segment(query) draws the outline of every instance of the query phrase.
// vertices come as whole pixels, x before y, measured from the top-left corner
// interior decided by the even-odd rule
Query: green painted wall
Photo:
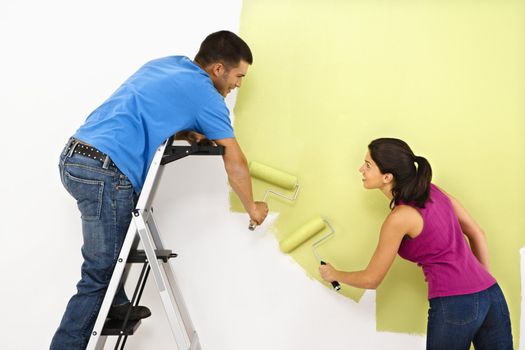
[[[492,270],[506,294],[510,306],[515,339],[519,334],[520,291],[519,248],[525,245],[524,185],[525,159],[525,1],[483,1],[380,1],[244,0],[240,33],[253,49],[254,63],[239,93],[235,110],[235,127],[238,139],[248,158],[297,175],[302,188],[297,202],[292,204],[270,198],[270,210],[281,213],[272,230],[279,241],[316,215],[322,215],[331,222],[338,232],[318,251],[339,269],[352,270],[364,268],[373,253],[381,224],[388,211],[388,200],[378,191],[364,191],[357,168],[361,165],[368,142],[377,137],[398,137],[408,142],[416,153],[427,157],[433,166],[435,182],[457,197],[486,230],[492,259]],[[377,329],[398,332],[425,333],[427,312],[426,287],[421,269],[398,258],[377,293]],[[309,248],[315,237],[290,254],[311,277],[318,279],[317,262]],[[357,302],[364,291],[345,286],[341,292]],[[267,185],[255,179],[254,195],[261,198]],[[231,195],[233,210],[241,210],[237,199]]]

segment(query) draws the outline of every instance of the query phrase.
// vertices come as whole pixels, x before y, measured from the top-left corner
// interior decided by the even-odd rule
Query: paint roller
[[[271,189],[267,189],[265,193],[262,201],[265,202],[267,197],[270,193],[290,201],[295,201],[299,190],[299,184],[296,176],[287,173],[254,161],[250,161],[249,168],[251,176],[258,179],[282,188],[289,191],[294,191],[292,195],[288,196],[282,193],[274,191]],[[254,230],[256,226],[256,222],[250,221],[249,229]]]
[[[325,263],[317,253],[318,246],[324,243],[328,239],[334,235],[335,231],[329,222],[320,217],[316,217],[305,224],[293,233],[279,243],[281,251],[285,253],[289,253],[295,249],[300,245],[315,235],[322,231],[327,227],[330,229],[330,232],[320,238],[312,244],[312,250],[315,257],[319,260],[321,265],[325,265]],[[339,291],[341,287],[338,281],[331,282],[333,289]]]

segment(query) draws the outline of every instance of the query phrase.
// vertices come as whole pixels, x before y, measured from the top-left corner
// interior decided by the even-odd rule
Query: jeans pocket
[[[101,212],[103,199],[104,184],[104,180],[98,180],[86,179],[71,175],[67,170],[65,170],[63,179],[64,181],[64,185],[69,193],[76,199],[79,210],[81,213],[81,218],[84,220],[99,220]]]
[[[443,314],[445,322],[454,325],[465,325],[474,321],[478,318],[479,308],[479,294],[475,293],[476,294],[461,295],[448,297],[444,297],[441,302],[444,315]]]

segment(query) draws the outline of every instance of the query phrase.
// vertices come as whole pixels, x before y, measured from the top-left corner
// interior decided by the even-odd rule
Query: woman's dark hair
[[[420,208],[424,208],[425,204],[429,198],[430,190],[430,184],[432,176],[432,170],[428,161],[423,157],[414,155],[408,144],[401,140],[393,138],[379,138],[371,142],[368,147],[371,157],[378,166],[382,174],[390,173],[393,175],[394,181],[392,190],[393,198],[389,205],[391,209],[400,202],[413,203]]]
[[[251,65],[253,63],[253,59],[251,51],[248,45],[237,35],[229,31],[218,31],[207,36],[201,44],[199,51],[195,57],[195,61],[204,67],[217,62],[222,63],[229,68],[234,68],[238,66],[241,60],[246,62]]]

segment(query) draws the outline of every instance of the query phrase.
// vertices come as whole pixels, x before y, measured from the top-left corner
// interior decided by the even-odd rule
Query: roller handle
[[[331,284],[334,290],[339,291],[341,288],[341,286],[339,282],[337,281],[332,281]],[[326,265],[327,264],[323,261],[320,261],[321,266],[322,265]]]

